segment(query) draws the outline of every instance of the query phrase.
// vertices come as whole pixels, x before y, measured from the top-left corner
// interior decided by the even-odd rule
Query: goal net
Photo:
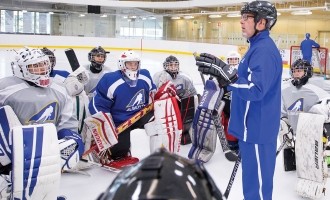
[[[313,67],[314,73],[322,75],[327,78],[329,78],[330,76],[330,67],[328,61],[329,57],[328,53],[328,49],[323,47],[318,48],[314,48],[313,46],[312,53],[312,63],[311,63]],[[290,49],[290,65],[291,67],[292,63],[296,61],[297,59],[302,58],[302,54],[300,48],[300,46],[291,46]]]

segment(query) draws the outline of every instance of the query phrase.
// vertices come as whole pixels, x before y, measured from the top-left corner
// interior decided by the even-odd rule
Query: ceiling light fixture
[[[175,16],[171,17],[172,20],[176,20],[181,19],[181,18],[177,16]]]
[[[185,16],[182,18],[187,19],[193,19],[194,17],[195,16],[187,15],[189,16]]]
[[[86,15],[84,14],[80,14],[79,17],[84,17]]]
[[[217,14],[213,14],[208,16],[210,18],[221,18],[221,15]]]
[[[104,18],[108,16],[105,14],[101,15],[100,17]]]
[[[240,13],[230,13],[226,15],[228,16],[226,17],[241,17]]]
[[[313,13],[309,10],[299,10],[291,12],[292,15],[310,15]]]

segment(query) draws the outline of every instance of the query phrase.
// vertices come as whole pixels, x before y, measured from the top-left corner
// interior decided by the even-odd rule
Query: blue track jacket
[[[228,131],[239,139],[250,143],[263,144],[273,142],[275,141],[279,131],[281,108],[281,87],[282,65],[282,61],[280,53],[272,39],[268,36],[270,31],[266,30],[249,39],[250,47],[249,49],[241,61],[238,68],[238,79],[235,83],[228,86],[228,90],[232,90],[231,113]]]

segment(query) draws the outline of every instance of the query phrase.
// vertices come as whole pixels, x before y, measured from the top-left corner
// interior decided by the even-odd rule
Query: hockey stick
[[[153,110],[153,103],[151,103],[149,104],[139,111],[134,115],[126,121],[121,124],[116,128],[116,132],[118,135],[124,131],[135,123],[140,119],[143,117],[152,110]],[[87,155],[93,151],[98,147],[96,145],[94,146],[85,152],[82,156],[82,157]]]
[[[241,162],[241,157],[240,152],[236,161],[230,178],[225,192],[224,195],[227,200],[229,195],[229,194],[235,179],[238,169],[239,166]],[[282,143],[281,144],[278,148],[276,152],[276,158],[277,156],[283,148],[285,145],[288,140],[289,142],[289,139],[287,135],[284,135],[285,137]]]
[[[73,49],[71,48],[66,50],[65,49],[65,53],[70,64],[72,71],[73,71],[77,70],[80,66],[79,62]]]
[[[108,171],[114,172],[116,173],[118,173],[122,170],[112,167],[108,167],[110,166],[103,165],[100,163],[95,162],[84,159],[80,159],[80,161],[90,164],[94,165],[95,166],[99,167]]]

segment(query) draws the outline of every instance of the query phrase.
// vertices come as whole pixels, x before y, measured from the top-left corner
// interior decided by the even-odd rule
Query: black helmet
[[[193,161],[168,152],[164,149],[160,149],[134,166],[124,169],[114,180],[104,193],[99,196],[98,200],[115,200],[132,199],[132,195],[136,199],[153,199],[162,200],[173,199],[180,200],[193,199],[210,200],[214,199],[218,200],[222,200],[223,198],[222,194],[216,186],[213,180],[204,168],[203,164],[198,161]]]
[[[306,84],[309,78],[311,78],[313,74],[313,68],[309,62],[305,60],[299,59],[298,59],[291,65],[290,69],[291,77],[293,78],[292,83],[293,85],[297,87],[301,87],[301,86]],[[301,78],[295,78],[293,77],[293,73],[295,69],[303,69],[305,73],[304,74]]]
[[[51,69],[53,69],[55,67],[56,63],[56,58],[53,51],[52,51],[45,47],[44,46],[41,50],[44,54],[48,56],[51,64]]]
[[[171,55],[167,57],[164,62],[163,65],[164,70],[170,74],[173,79],[175,79],[177,75],[179,72],[179,60],[174,56]],[[175,63],[176,64],[176,68],[175,69],[169,68],[169,66],[171,63]]]
[[[88,54],[88,59],[91,63],[91,67],[92,67],[91,69],[92,71],[95,70],[99,72],[102,70],[102,67],[106,60],[107,56],[106,54],[111,52],[106,51],[100,46],[93,48]],[[104,59],[103,62],[98,62],[94,60],[94,56],[98,56],[96,55],[104,55]]]
[[[245,4],[241,9],[241,14],[247,13],[251,13],[254,14],[255,18],[254,19],[255,23],[259,22],[262,19],[267,19],[266,28],[270,30],[275,24],[277,20],[277,11],[274,5],[267,1],[252,1],[252,2]]]

